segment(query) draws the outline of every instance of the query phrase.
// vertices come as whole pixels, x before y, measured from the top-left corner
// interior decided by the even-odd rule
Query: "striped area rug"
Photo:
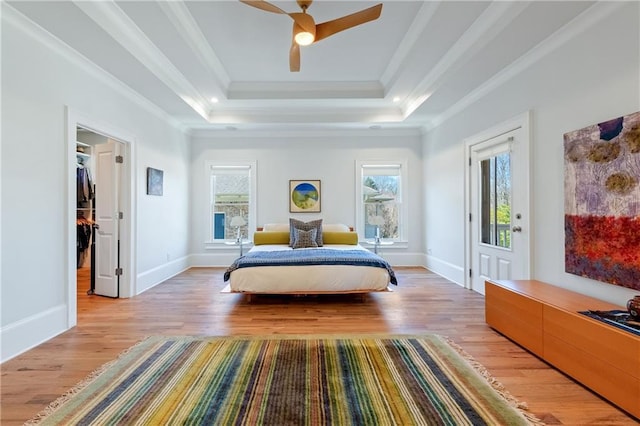
[[[48,425],[231,425],[515,425],[542,424],[523,411],[508,393],[491,385],[479,367],[456,346],[436,335],[420,336],[376,336],[352,338],[302,336],[280,337],[151,337],[134,346],[83,383],[53,403],[29,423]]]

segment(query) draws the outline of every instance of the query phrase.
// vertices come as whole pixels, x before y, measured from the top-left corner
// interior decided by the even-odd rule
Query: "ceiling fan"
[[[276,6],[263,0],[240,0],[241,2],[265,11],[280,14],[285,14],[290,16],[293,20],[293,37],[289,55],[290,69],[291,73],[300,71],[300,46],[305,46],[321,40],[339,32],[376,19],[380,16],[382,8],[382,4],[378,4],[374,6],[346,16],[322,23],[316,25],[312,16],[306,13],[308,8],[311,4],[313,0],[296,0],[303,12],[289,13]]]

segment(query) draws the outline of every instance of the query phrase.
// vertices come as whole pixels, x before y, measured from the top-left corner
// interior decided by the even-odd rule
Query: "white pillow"
[[[348,226],[343,224],[323,224],[322,226],[323,232],[349,232],[350,230]]]
[[[266,232],[287,232],[287,234],[290,230],[290,225],[287,223],[268,223],[263,226],[263,231]]]

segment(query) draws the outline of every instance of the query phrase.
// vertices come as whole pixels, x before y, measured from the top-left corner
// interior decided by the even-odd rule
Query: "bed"
[[[268,224],[260,231],[254,232],[254,245],[249,252],[234,261],[224,274],[224,280],[229,283],[224,292],[251,294],[328,294],[381,292],[390,291],[389,284],[398,285],[393,269],[385,260],[358,244],[357,234],[344,225],[322,225],[320,221],[302,222],[293,220],[288,224]],[[297,244],[302,233],[306,242],[301,245]],[[304,229],[293,228],[296,224]],[[315,225],[315,232],[311,230]]]

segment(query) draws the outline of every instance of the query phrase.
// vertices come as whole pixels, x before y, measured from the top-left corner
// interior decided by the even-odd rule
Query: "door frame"
[[[135,152],[136,138],[132,133],[102,121],[93,118],[83,113],[66,106],[67,173],[67,210],[66,214],[67,234],[66,248],[67,252],[66,274],[67,278],[67,327],[71,328],[77,324],[77,274],[76,245],[77,233],[74,225],[76,216],[76,175],[75,171],[76,155],[76,128],[79,126],[123,143],[123,151],[124,160],[120,185],[121,195],[121,204],[120,209],[123,213],[123,218],[120,222],[120,265],[124,271],[120,278],[120,297],[133,297],[136,293],[135,246],[136,202],[135,204],[136,190]]]
[[[530,199],[532,191],[531,166],[532,159],[531,152],[531,111],[528,111],[513,118],[474,135],[464,140],[464,151],[465,173],[464,180],[465,190],[464,207],[465,211],[464,220],[465,225],[464,274],[464,288],[472,289],[472,280],[469,273],[471,269],[473,244],[472,237],[472,223],[469,219],[473,208],[471,204],[472,195],[471,174],[471,160],[473,147],[478,144],[510,132],[517,129],[521,129],[522,139],[518,141],[522,148],[522,152],[526,153],[526,160],[521,163],[525,169],[524,174],[527,178],[526,186],[522,189],[526,191],[524,204],[520,210],[524,216],[521,222],[529,236],[526,244],[523,248],[523,253],[525,265],[526,278],[530,277],[532,266],[532,246],[533,234],[531,226],[531,204]]]

